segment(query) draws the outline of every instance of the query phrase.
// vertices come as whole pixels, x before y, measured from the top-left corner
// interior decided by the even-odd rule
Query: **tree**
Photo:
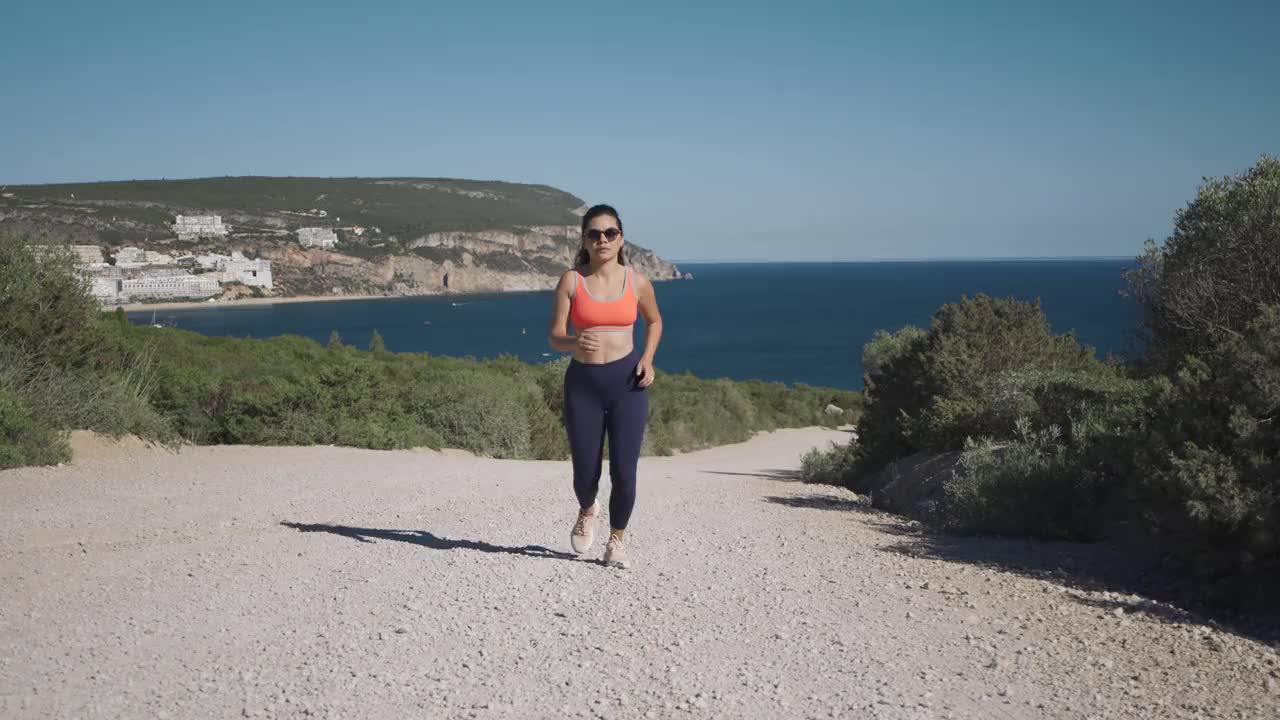
[[[1157,371],[1173,371],[1184,357],[1212,350],[1228,339],[1241,337],[1264,304],[1280,304],[1280,159],[1265,155],[1242,175],[1207,180],[1187,207],[1177,212],[1173,234],[1160,246],[1149,240],[1136,268],[1127,274],[1131,294],[1143,307],[1149,363]]]
[[[89,291],[90,282],[67,245],[31,244],[30,237],[0,232],[0,309],[0,345],[12,347],[28,358],[41,360],[66,361],[74,366],[87,360],[86,350],[96,340],[95,323],[101,314],[100,307]]]
[[[339,350],[345,348],[341,337],[337,330],[332,330],[328,340],[327,347],[331,350]]]
[[[1280,416],[1280,307],[1266,305],[1240,336],[1227,339],[1213,354],[1186,357],[1175,374],[1159,379],[1148,403],[1147,418],[1135,435],[1133,472],[1129,473],[1143,512],[1158,540],[1201,574],[1275,577],[1280,568],[1280,435],[1274,426]]]
[[[387,352],[383,338],[376,329],[373,332],[368,348],[370,352],[377,354],[382,354]]]

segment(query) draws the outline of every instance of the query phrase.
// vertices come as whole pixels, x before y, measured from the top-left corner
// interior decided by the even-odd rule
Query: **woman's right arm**
[[[573,271],[567,271],[562,276],[554,292],[554,300],[548,337],[548,341],[551,347],[560,352],[572,353],[578,345],[578,338],[569,334],[568,327],[571,302],[571,291],[574,286]]]

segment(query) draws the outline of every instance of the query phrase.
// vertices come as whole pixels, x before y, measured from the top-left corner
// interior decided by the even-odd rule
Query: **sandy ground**
[[[134,444],[86,446],[71,466],[0,471],[0,718],[432,717],[436,718],[629,717],[931,718],[1280,718],[1280,658],[1272,647],[1142,597],[1101,588],[1088,578],[1126,575],[1093,546],[938,537],[876,511],[846,491],[797,483],[794,471],[804,450],[846,437],[840,432],[810,429],[765,434],[743,445],[642,462],[640,496],[632,524],[632,570],[600,566],[598,543],[585,561],[566,554],[574,510],[566,463],[481,460],[459,453],[365,451],[340,448],[201,447],[176,452]]]

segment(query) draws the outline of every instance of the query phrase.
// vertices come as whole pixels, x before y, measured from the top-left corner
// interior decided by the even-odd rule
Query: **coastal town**
[[[228,285],[240,285],[258,292],[269,293],[273,288],[271,262],[264,259],[247,257],[242,252],[176,255],[129,246],[118,248],[109,256],[99,245],[72,245],[71,249],[92,282],[92,294],[106,307],[140,302],[181,300],[186,301],[210,300],[222,296]],[[218,215],[177,215],[173,224],[173,233],[182,241],[225,238],[229,230]],[[328,228],[309,227],[296,230],[298,242],[303,247],[331,248],[338,242],[335,232]]]

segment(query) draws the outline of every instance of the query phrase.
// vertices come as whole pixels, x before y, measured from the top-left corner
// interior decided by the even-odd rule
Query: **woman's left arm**
[[[640,387],[648,387],[654,380],[653,362],[662,334],[662,318],[658,307],[652,282],[641,273],[635,273],[637,295],[639,311],[646,323],[646,338],[645,347],[636,371]]]

